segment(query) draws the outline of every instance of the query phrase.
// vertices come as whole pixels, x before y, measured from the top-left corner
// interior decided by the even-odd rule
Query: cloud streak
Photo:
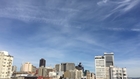
[[[103,20],[115,15],[114,19],[120,16],[133,9],[133,7],[134,9],[136,5],[137,6],[140,2],[139,0],[122,0],[124,1],[120,0],[116,1],[108,0],[101,0],[103,1],[99,1],[97,4],[97,5],[102,6],[106,8],[109,7],[107,8],[111,7],[109,13],[107,13],[103,19]]]

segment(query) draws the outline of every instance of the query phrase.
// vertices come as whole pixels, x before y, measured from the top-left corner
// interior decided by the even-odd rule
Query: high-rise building
[[[2,79],[6,78],[10,78],[12,74],[12,68],[13,60],[13,56],[9,55],[7,51],[0,51],[0,78],[4,78]]]
[[[114,53],[104,53],[104,55],[102,56],[95,56],[95,64],[96,78],[99,79],[109,79],[109,68],[110,66],[114,66]]]
[[[41,60],[40,58],[39,67],[44,66],[45,68],[46,64],[46,60],[42,58]]]
[[[106,61],[104,56],[95,56],[95,67],[96,79],[106,79]]]
[[[104,55],[102,56],[95,56],[95,65],[96,79],[127,79],[127,75],[126,68],[124,68],[114,67],[114,54],[112,53],[104,53]]]
[[[32,64],[29,62],[27,62],[23,64],[21,68],[21,71],[24,72],[32,72]]]
[[[106,64],[106,67],[114,66],[114,53],[104,53],[104,55],[106,62],[105,60]]]

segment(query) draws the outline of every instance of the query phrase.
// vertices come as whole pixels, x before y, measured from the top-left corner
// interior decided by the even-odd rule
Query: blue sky
[[[91,71],[95,72],[94,65],[94,56],[99,55],[103,55],[104,52],[114,52],[115,61],[115,65],[119,67],[126,67],[128,72],[128,76],[132,76],[135,77],[140,76],[140,48],[139,50],[140,44],[140,11],[139,7],[140,3],[140,0],[38,0],[30,0],[26,1],[20,0],[1,0],[0,5],[0,50],[7,50],[10,54],[14,56],[14,62],[13,64],[18,66],[18,69],[21,65],[21,63],[29,61],[34,65],[38,67],[40,58],[45,58],[47,62],[47,66],[53,66],[58,63],[65,62],[72,62],[76,63],[76,65],[80,62],[82,62],[85,68]]]

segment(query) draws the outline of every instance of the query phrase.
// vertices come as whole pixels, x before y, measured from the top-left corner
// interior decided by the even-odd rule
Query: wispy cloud
[[[97,5],[102,6],[108,4],[108,1],[110,0],[102,0],[98,2],[97,1]]]
[[[99,6],[104,6],[102,7],[107,8],[111,7],[109,13],[107,13],[103,19],[103,20],[110,17],[115,15],[114,19],[129,11],[131,10],[140,3],[140,1],[138,0],[122,0],[124,1],[120,0],[116,1],[108,0],[102,0],[97,3]]]
[[[118,31],[129,31],[140,32],[140,29],[138,28],[129,28],[131,29],[123,28],[109,28],[106,30]]]

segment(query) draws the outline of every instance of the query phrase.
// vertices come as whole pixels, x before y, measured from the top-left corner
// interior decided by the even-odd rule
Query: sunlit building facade
[[[12,68],[13,60],[13,56],[9,55],[7,51],[0,51],[0,78],[4,79],[5,78],[10,78],[12,74]]]
[[[110,66],[114,66],[114,53],[104,53],[104,55],[102,56],[95,56],[95,67],[96,79],[110,79],[109,68]]]
[[[32,64],[29,62],[27,62],[23,64],[21,68],[21,71],[24,72],[32,72]]]
[[[106,64],[105,57],[103,56],[95,56],[95,67],[96,79],[106,79]]]
[[[110,66],[110,79],[127,79],[127,69],[126,68],[122,68],[118,67]]]

